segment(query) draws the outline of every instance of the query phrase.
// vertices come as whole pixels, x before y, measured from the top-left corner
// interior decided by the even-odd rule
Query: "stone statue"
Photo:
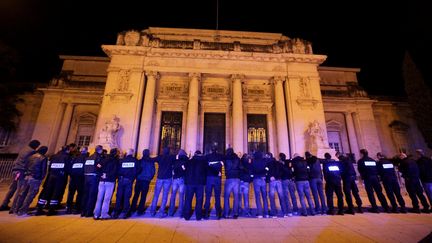
[[[108,146],[110,148],[116,148],[118,147],[117,138],[117,134],[120,128],[119,119],[116,115],[114,115],[111,121],[106,121],[104,126],[99,134],[99,144],[104,146]]]
[[[310,124],[307,133],[309,136],[309,142],[310,142],[309,146],[309,150],[314,152],[319,150],[320,149],[328,148],[328,147],[325,143],[325,138],[324,131],[317,120],[316,120]]]
[[[294,53],[297,54],[304,54],[305,52],[305,46],[302,40],[297,38],[297,39],[294,40],[294,43],[292,48]]]

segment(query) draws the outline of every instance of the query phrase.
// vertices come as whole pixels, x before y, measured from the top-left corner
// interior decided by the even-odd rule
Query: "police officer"
[[[81,214],[82,201],[84,190],[84,166],[86,159],[88,156],[88,150],[86,146],[80,149],[80,154],[76,157],[72,158],[68,171],[70,177],[68,191],[67,204],[66,202],[67,207],[66,214],[71,214],[73,211],[73,201],[76,192],[77,194],[75,204],[75,211],[77,214]]]
[[[126,157],[120,160],[120,163],[118,169],[118,184],[116,196],[116,201],[114,213],[114,218],[119,218],[125,219],[130,217],[130,198],[132,195],[132,189],[133,183],[137,175],[138,169],[138,165],[139,167],[138,161],[134,156],[134,150],[130,148],[127,152]]]
[[[367,149],[360,149],[360,153],[362,157],[358,162],[358,169],[364,181],[367,194],[372,207],[369,211],[373,213],[379,213],[378,207],[376,201],[374,194],[374,190],[377,195],[382,207],[383,207],[386,212],[390,212],[385,196],[382,192],[382,188],[379,181],[378,174],[378,170],[376,161],[369,157]]]
[[[378,171],[388,198],[392,206],[392,212],[395,213],[401,212],[402,213],[406,213],[405,203],[400,191],[400,187],[397,178],[393,163],[386,159],[385,155],[381,153],[377,153],[378,163]],[[399,212],[396,200],[397,200],[400,206],[400,210]],[[395,198],[396,195],[396,199]]]
[[[417,162],[419,168],[420,174],[420,178],[424,189],[429,200],[429,202],[432,206],[432,159],[425,156],[425,155],[422,149],[418,149],[417,148],[416,153],[418,157]]]
[[[351,159],[345,155],[338,152],[336,154],[341,164],[341,173],[343,184],[343,190],[348,207],[347,211],[344,213],[351,214],[355,215],[351,192],[354,197],[358,208],[358,213],[363,213],[362,206],[362,201],[359,195],[359,190],[357,186],[356,181],[357,175]]]
[[[204,211],[205,209],[204,219],[208,219],[210,215],[210,203],[212,192],[214,189],[215,201],[216,215],[218,220],[222,217],[221,198],[221,181],[223,161],[223,155],[217,152],[217,146],[212,146],[212,152],[206,156],[208,163],[206,184],[205,193],[205,200]]]
[[[101,145],[97,145],[94,152],[91,156],[86,159],[84,166],[84,194],[82,204],[82,208],[81,217],[92,217],[98,193],[98,188],[100,168],[96,166],[100,163],[103,158],[102,154],[103,152],[103,148]]]
[[[324,177],[326,182],[325,187],[328,208],[327,215],[333,215],[334,213],[333,196],[333,192],[335,192],[337,197],[338,211],[337,215],[344,215],[343,206],[343,198],[341,180],[341,166],[340,162],[334,161],[336,160],[331,159],[331,155],[329,153],[325,153],[325,159],[323,162],[323,167]]]
[[[423,194],[423,189],[420,182],[420,177],[419,179],[420,174],[418,166],[415,160],[410,156],[408,157],[406,154],[402,153],[398,156],[402,160],[400,166],[400,170],[405,180],[405,185],[410,198],[411,198],[413,207],[412,212],[415,213],[420,213],[419,204],[418,200],[419,198],[424,209],[420,210],[424,213],[429,213],[429,205],[426,198]]]
[[[37,210],[36,215],[40,215],[44,214],[43,209],[45,204],[49,202],[49,210],[47,214],[48,216],[55,215],[59,202],[59,198],[62,198],[63,189],[65,181],[67,166],[70,163],[69,148],[70,147],[66,146],[56,154],[52,156],[49,167],[48,175],[43,189],[39,197],[37,205]]]

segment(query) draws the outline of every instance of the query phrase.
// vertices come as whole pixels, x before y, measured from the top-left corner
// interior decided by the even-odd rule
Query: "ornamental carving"
[[[160,96],[167,96],[173,98],[175,98],[181,96],[187,96],[188,92],[188,89],[187,84],[183,83],[180,83],[170,82],[169,83],[163,82],[160,89]]]
[[[119,71],[118,76],[118,80],[117,78],[118,84],[117,91],[124,92],[129,91],[129,84],[130,74],[130,70],[127,70],[123,69]]]
[[[127,31],[124,36],[124,42],[126,46],[137,46],[139,44],[140,38],[140,32],[132,30],[133,31]]]
[[[271,97],[271,92],[270,85],[243,85],[243,96],[245,100],[258,102],[260,101],[271,102],[272,98]]]
[[[208,85],[203,85],[202,92],[202,96],[205,97],[210,97],[214,99],[225,98],[229,96],[230,94],[230,90],[227,86],[218,84],[206,84]]]
[[[98,144],[111,149],[112,148],[118,148],[118,141],[117,136],[119,131],[121,127],[119,121],[121,120],[115,115],[113,115],[112,119],[108,121],[106,121],[103,127],[99,133],[98,136]]]
[[[310,98],[311,96],[309,80],[309,78],[305,78],[301,77],[299,81],[299,94],[300,98]]]
[[[292,49],[293,53],[298,54],[304,54],[306,53],[305,49],[305,45],[303,41],[303,40],[297,38],[293,40]]]
[[[320,149],[329,149],[329,147],[327,143],[326,142],[325,130],[321,127],[320,123],[316,120],[314,120],[314,121],[310,123],[306,132],[306,137],[309,151],[317,152]]]

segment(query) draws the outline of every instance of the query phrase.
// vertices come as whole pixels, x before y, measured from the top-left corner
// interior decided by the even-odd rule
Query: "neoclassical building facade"
[[[151,28],[141,31],[128,31],[118,34],[116,45],[101,45],[108,57],[62,56],[63,66],[60,75],[34,93],[24,95],[25,102],[19,106],[23,113],[16,133],[8,135],[0,152],[14,152],[31,138],[38,139],[53,152],[65,144],[76,143],[80,146],[102,144],[105,148],[118,147],[124,150],[132,148],[139,152],[147,148],[155,155],[168,146],[173,154],[182,148],[189,154],[199,149],[207,153],[214,145],[222,152],[230,146],[238,153],[246,153],[258,150],[275,154],[282,152],[289,155],[310,151],[315,154],[338,151],[358,155],[359,149],[366,148],[373,154],[380,151],[392,156],[400,150],[412,152],[417,148],[427,149],[406,102],[382,97],[370,97],[357,83],[358,69],[320,66],[326,59],[325,55],[314,54],[310,43],[300,39],[292,39],[277,33],[266,33],[166,28]]]

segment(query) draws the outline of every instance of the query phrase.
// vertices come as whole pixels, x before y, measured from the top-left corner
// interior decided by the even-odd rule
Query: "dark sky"
[[[324,65],[330,66],[353,67],[362,68],[359,76],[360,84],[371,94],[404,95],[401,68],[404,54],[407,49],[411,51],[415,60],[428,80],[432,78],[432,63],[429,57],[432,53],[432,19],[427,2],[420,4],[413,1],[382,6],[364,1],[346,1],[337,3],[302,1],[262,1],[256,2],[240,0],[219,0],[219,29],[284,33],[290,38],[299,37],[313,42],[314,53],[329,55]],[[215,29],[216,23],[216,0],[170,1],[116,1],[111,3],[107,1],[77,0],[38,1],[34,0],[0,0],[0,41],[15,49],[19,54],[20,62],[17,68],[17,74],[20,79],[33,82],[45,82],[58,73],[61,65],[57,55],[92,55],[103,56],[100,46],[104,44],[114,44],[118,32],[130,29],[144,29],[150,26]]]

